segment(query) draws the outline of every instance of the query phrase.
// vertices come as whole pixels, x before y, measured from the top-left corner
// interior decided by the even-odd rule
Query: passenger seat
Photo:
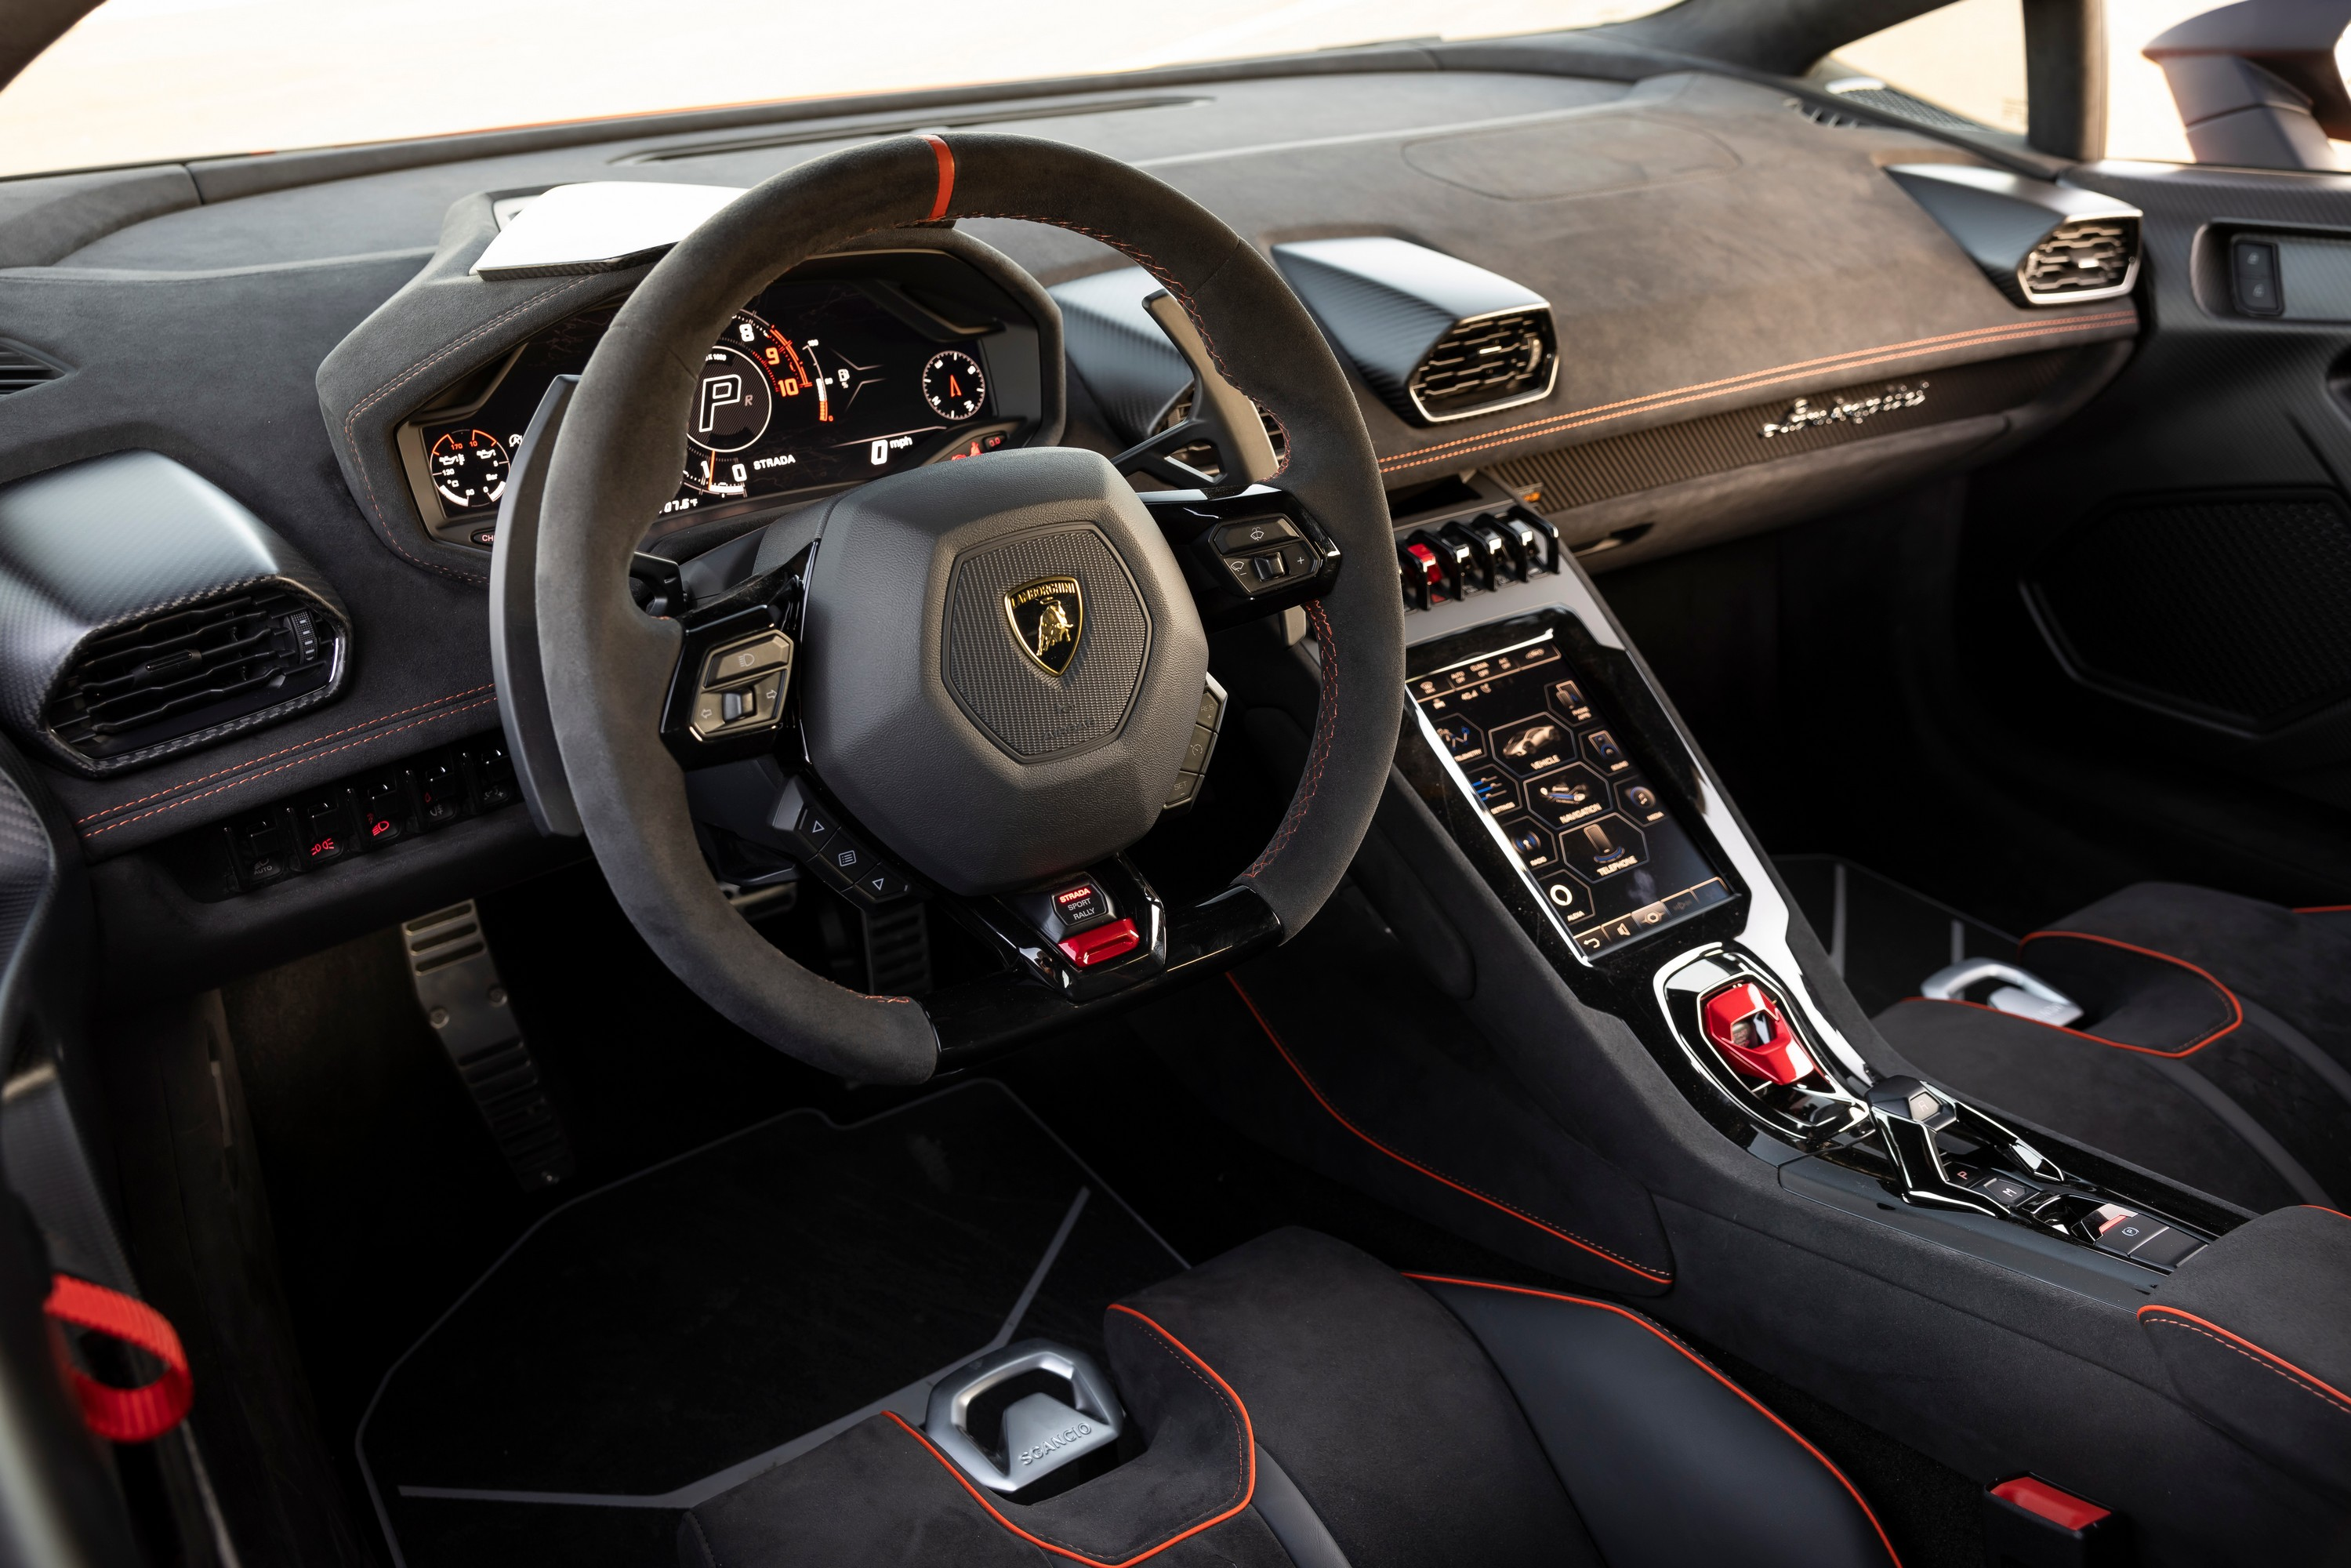
[[[2078,1015],[2011,993],[1996,998],[2013,1011],[1960,996],[1905,999],[1875,1019],[1886,1040],[1926,1076],[1973,1099],[2260,1213],[2300,1202],[2341,1209],[2351,1197],[2351,906],[2296,910],[2196,886],[2145,883],[2114,894],[2019,943],[2016,964],[2079,1009]]]

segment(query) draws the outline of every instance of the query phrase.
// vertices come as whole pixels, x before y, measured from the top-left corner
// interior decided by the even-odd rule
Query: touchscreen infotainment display
[[[1511,854],[1539,887],[1552,916],[1583,952],[1593,956],[1728,899],[1731,892],[1625,748],[1608,716],[1597,711],[1550,632],[1522,643],[1412,675],[1410,694],[1463,776],[1471,797],[1499,830]]]

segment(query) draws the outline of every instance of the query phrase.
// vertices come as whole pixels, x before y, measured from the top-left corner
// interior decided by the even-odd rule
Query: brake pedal
[[[403,924],[402,930],[416,997],[516,1177],[526,1191],[552,1186],[572,1173],[575,1164],[560,1118],[546,1094],[538,1070],[513,1015],[475,904],[470,900]]]

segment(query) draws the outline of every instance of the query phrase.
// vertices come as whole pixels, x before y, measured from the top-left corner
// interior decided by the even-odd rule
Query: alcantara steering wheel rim
[[[1068,228],[1116,247],[1155,276],[1189,315],[1224,375],[1282,423],[1289,448],[1277,483],[1320,521],[1351,565],[1308,611],[1322,662],[1322,692],[1304,770],[1278,831],[1233,885],[1261,900],[1285,938],[1304,926],[1336,886],[1367,830],[1395,751],[1403,680],[1403,630],[1383,487],[1358,404],[1316,326],[1268,260],[1208,211],[1164,183],[1113,159],[1050,141],[979,133],[895,138],[841,152],[778,174],[733,202],[672,249],[623,304],[584,372],[552,452],[534,585],[552,726],[586,834],[615,896],[651,946],[698,994],[739,1026],[788,1054],[860,1082],[919,1082],[938,1066],[939,1034],[913,998],[863,996],[810,973],[755,933],[721,895],[698,848],[681,768],[660,738],[661,717],[683,639],[676,623],[644,614],[627,591],[630,556],[675,485],[703,354],[743,301],[795,264],[877,231],[976,216],[1025,219]],[[1241,361],[1218,350],[1219,343],[1250,345]]]

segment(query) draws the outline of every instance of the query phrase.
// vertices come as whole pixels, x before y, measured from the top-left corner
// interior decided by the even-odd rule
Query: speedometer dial
[[[969,353],[951,349],[934,355],[924,368],[921,391],[932,410],[946,419],[958,422],[973,418],[985,404],[986,382],[978,363]]]
[[[493,505],[502,497],[509,472],[509,455],[504,444],[486,431],[476,428],[447,432],[434,443],[427,459],[434,489],[452,507],[471,508]]]

